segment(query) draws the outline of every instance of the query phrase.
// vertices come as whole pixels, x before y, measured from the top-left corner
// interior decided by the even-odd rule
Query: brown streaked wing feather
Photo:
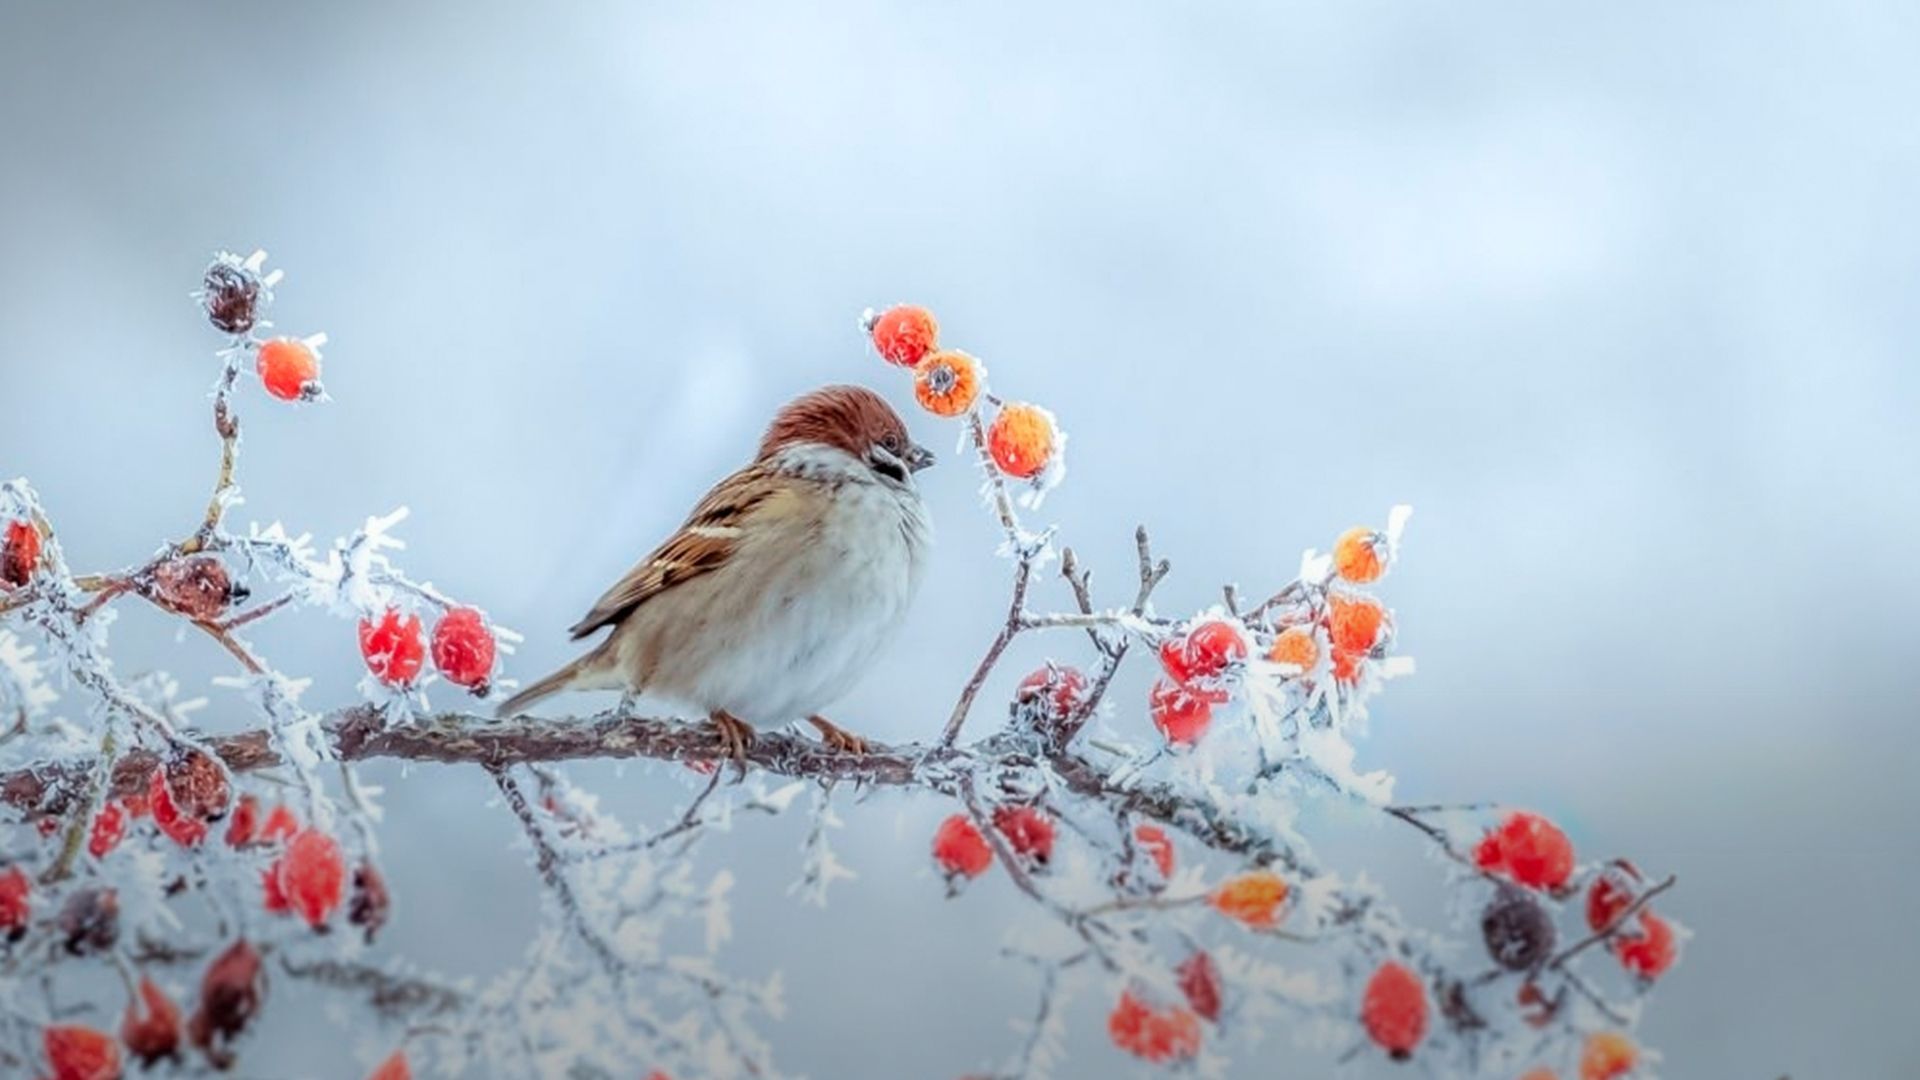
[[[740,529],[748,515],[773,495],[776,489],[770,474],[753,464],[727,477],[703,498],[680,529],[639,563],[602,596],[587,615],[569,630],[575,640],[622,620],[643,603],[670,588],[724,566],[738,545],[738,534],[727,531]]]

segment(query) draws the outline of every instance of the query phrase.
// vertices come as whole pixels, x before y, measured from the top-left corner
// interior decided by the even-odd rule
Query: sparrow
[[[704,710],[730,756],[742,760],[757,728],[777,727],[804,718],[837,750],[863,753],[867,742],[819,715],[855,685],[900,626],[925,572],[932,531],[914,476],[935,461],[930,451],[912,441],[900,416],[876,392],[839,384],[810,392],[782,406],[767,429],[751,462],[713,486],[677,531],[617,581],[570,631],[573,641],[611,630],[593,650],[505,701],[498,714],[517,715],[539,700],[569,690],[616,690],[671,699]]]

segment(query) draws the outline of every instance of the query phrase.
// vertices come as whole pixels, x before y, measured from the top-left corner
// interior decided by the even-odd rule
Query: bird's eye
[[[901,448],[900,443],[900,438],[897,434],[889,433],[882,439],[882,446],[891,453],[899,454]]]

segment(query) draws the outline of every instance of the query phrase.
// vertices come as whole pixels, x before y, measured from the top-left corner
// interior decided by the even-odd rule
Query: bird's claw
[[[726,712],[718,711],[710,715],[710,722],[716,729],[722,746],[744,775],[747,752],[755,740],[755,732],[751,726]]]
[[[831,748],[842,753],[855,754],[866,754],[870,749],[870,744],[865,738],[841,728],[818,715],[809,717],[809,722],[818,730],[824,743]]]

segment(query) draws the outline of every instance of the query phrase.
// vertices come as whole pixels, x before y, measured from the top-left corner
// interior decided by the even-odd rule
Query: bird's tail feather
[[[496,711],[496,716],[503,718],[521,715],[531,706],[553,695],[572,689],[598,689],[597,681],[587,678],[602,669],[602,650],[595,650],[524,688],[500,705]]]

